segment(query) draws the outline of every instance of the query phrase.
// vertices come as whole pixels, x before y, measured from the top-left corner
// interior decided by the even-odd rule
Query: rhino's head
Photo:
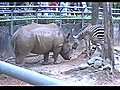
[[[71,56],[71,55],[73,52],[72,45],[71,45],[69,40],[70,32],[65,38],[64,44],[62,46],[62,51],[61,49],[60,55],[66,60],[70,60]]]

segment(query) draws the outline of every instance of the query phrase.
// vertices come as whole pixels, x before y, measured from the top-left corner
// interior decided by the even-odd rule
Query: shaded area
[[[10,43],[11,37],[9,33],[9,26],[5,26],[7,27],[1,27],[0,30],[0,57],[4,59],[8,57],[13,56],[13,53],[11,49],[12,49],[11,46],[11,41]]]

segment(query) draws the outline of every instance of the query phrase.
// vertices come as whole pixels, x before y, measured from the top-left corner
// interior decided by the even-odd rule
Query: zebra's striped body
[[[91,42],[94,46],[95,44],[98,49],[97,44],[100,44],[101,46],[101,48],[104,43],[104,27],[101,25],[91,25],[93,26],[89,26],[83,29],[81,29],[81,31],[77,34],[73,36],[75,38],[80,41],[83,39],[87,40],[86,39],[85,37],[88,36],[88,38],[87,38],[89,42],[89,44],[86,40],[86,49],[89,49],[89,50],[86,51],[89,51],[90,49],[90,46],[91,46],[90,43]],[[88,56],[89,56],[89,55],[88,54]]]

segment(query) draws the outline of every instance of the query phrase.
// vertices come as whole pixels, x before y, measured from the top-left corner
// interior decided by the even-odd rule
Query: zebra
[[[91,43],[94,47],[95,50],[97,48],[99,51],[103,49],[104,39],[104,29],[103,25],[91,25],[93,26],[88,26],[80,29],[78,32],[79,33],[76,33],[73,37],[75,40],[73,45],[73,49],[76,49],[78,46],[79,44],[77,43],[83,39],[85,40],[87,53],[88,57],[90,57],[90,55],[89,55],[91,51],[91,46],[90,48],[91,44],[90,46]],[[88,38],[85,37],[88,36]]]

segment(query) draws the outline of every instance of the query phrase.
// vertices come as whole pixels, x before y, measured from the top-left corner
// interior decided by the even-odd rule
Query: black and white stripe
[[[93,25],[91,26],[90,26],[80,29],[77,34],[76,33],[73,37],[79,40],[80,41],[85,38],[86,35],[89,35],[90,36],[92,40],[90,40],[95,42],[104,41],[104,27],[101,25]]]
[[[99,47],[99,46],[104,44],[104,29],[103,25],[94,25],[86,27],[84,29],[80,29],[82,30],[77,34],[73,36],[75,38],[80,41],[83,39],[85,39],[86,35],[90,36],[89,37],[89,42],[90,40],[91,44],[97,46],[95,47]],[[85,46],[89,48],[91,47],[90,44],[88,45]],[[86,42],[87,42],[87,41],[86,40]]]
[[[99,26],[101,27],[97,27],[91,30],[91,33],[94,43],[103,43],[104,41],[104,30],[103,26]]]

